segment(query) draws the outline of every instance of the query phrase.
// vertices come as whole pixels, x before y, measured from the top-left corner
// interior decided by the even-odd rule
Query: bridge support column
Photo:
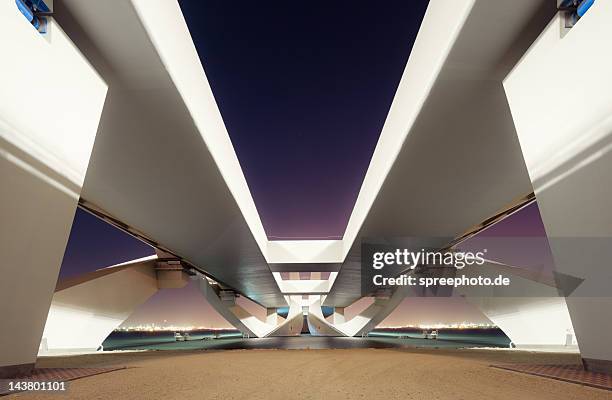
[[[481,298],[466,297],[467,301],[479,308],[481,312],[505,333],[510,339],[514,347],[526,349],[573,349],[578,351],[573,339],[573,332],[572,325],[564,297],[495,297]]]
[[[345,312],[345,307],[334,307],[334,310],[332,319],[334,324],[340,324],[346,322],[345,319],[345,315],[344,310]]]
[[[406,297],[410,291],[409,286],[402,286],[397,288],[387,297],[377,297],[372,304],[356,316],[347,321],[344,320],[344,308],[338,308],[338,320],[343,322],[333,323],[329,323],[324,317],[322,312],[320,299],[313,301],[309,307],[308,321],[311,334],[316,335],[328,336],[333,335],[354,337],[366,335],[385,319]],[[334,314],[334,322],[336,319],[336,308]]]
[[[560,33],[560,14],[554,19],[504,81],[504,85],[520,143],[554,258],[556,272],[584,281],[565,299],[585,366],[591,370],[612,372],[612,348],[608,339],[612,326],[612,275],[610,265],[612,258],[612,188],[609,183],[612,176],[612,91],[603,89],[612,86],[612,58],[605,53],[612,30],[612,4],[608,2],[596,2],[587,15],[566,35]],[[561,97],[575,106],[570,114],[559,115]],[[573,71],[586,69],[590,72],[579,79],[563,79]]]
[[[0,378],[9,377],[29,372],[35,363],[38,349],[84,179],[108,87],[52,17],[48,18],[47,29],[53,40],[47,40],[26,23],[14,2],[0,2],[0,36],[7,39],[2,42],[2,72],[0,76],[0,232],[0,322]]]
[[[266,311],[266,323],[276,325],[278,317],[277,310],[276,308],[267,308]]]
[[[218,284],[211,284],[204,275],[197,274],[200,290],[211,306],[227,321],[247,337],[288,336],[296,336],[300,334],[303,321],[302,310],[300,302],[301,296],[286,296],[289,303],[289,312],[286,320],[278,325],[276,319],[272,322],[272,315],[267,314],[267,322],[262,321],[234,302],[236,295],[233,290],[223,289]]]
[[[69,185],[51,171],[5,143],[1,143],[0,154],[0,180],[2,187],[2,204],[0,208],[0,241],[2,248],[0,291],[0,318],[2,325],[0,332],[0,379],[28,373],[33,369],[47,316],[78,201],[78,195],[70,190]]]
[[[179,262],[157,259],[153,256],[114,266],[100,269],[61,283],[55,292],[44,329],[39,355],[47,355],[94,351],[99,348],[107,336],[127,319],[137,307],[145,302],[160,289],[183,288],[189,281]]]

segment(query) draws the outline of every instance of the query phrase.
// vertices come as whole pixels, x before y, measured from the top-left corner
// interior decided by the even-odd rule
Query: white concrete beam
[[[290,279],[286,280],[282,279],[282,276],[280,272],[272,272],[273,276],[281,292],[286,295],[292,295],[301,294],[305,295],[312,294],[325,294],[329,293],[338,274],[337,272],[331,272],[329,278],[325,280],[323,279],[312,279],[314,277],[321,277],[321,272],[311,272],[311,279],[305,280],[299,279],[299,272],[290,272]]]

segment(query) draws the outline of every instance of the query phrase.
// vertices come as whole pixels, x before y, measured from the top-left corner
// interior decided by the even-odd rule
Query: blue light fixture
[[[25,18],[31,23],[33,27],[41,33],[46,33],[46,27],[47,23],[46,19],[38,14],[43,14],[50,13],[50,10],[43,0],[15,0],[16,5],[18,9]]]
[[[591,7],[594,4],[595,0],[584,0],[578,5],[577,10],[577,15],[582,18]]]

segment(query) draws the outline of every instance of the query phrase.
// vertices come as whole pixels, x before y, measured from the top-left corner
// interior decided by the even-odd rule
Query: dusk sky
[[[76,212],[60,273],[60,280],[123,262],[155,254],[154,249],[82,209],[78,208]]]
[[[266,231],[270,239],[287,238],[341,238],[343,234],[373,152],[428,4],[427,0],[390,0],[383,3],[351,1],[215,1],[181,0],[180,4]]]
[[[180,0],[180,4],[268,237],[272,239],[291,238],[342,238],[344,231],[427,6],[428,0],[392,0],[384,3],[344,1],[271,1],[265,2]],[[59,279],[152,254],[154,249],[79,209],[76,214]],[[125,323],[161,323],[203,326],[230,326],[204,301],[194,284],[180,290],[161,290]],[[402,304],[383,324],[394,325],[424,321],[433,324],[432,315],[440,322],[483,321],[482,314],[461,300],[435,299],[426,304],[428,299],[413,299]],[[535,203],[485,232],[482,237],[509,236],[542,236],[545,232]],[[500,260],[511,264],[517,260]]]

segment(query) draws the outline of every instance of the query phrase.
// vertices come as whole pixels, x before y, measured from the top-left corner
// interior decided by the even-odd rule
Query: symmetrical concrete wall
[[[242,332],[244,336],[251,337],[284,336],[295,336],[301,333],[303,322],[303,316],[301,304],[301,296],[285,296],[289,306],[289,310],[287,318],[278,324],[276,319],[271,317],[264,321],[259,319],[240,306],[235,302],[235,298],[226,298],[219,295],[211,283],[204,276],[198,275],[199,285],[200,290],[210,305],[224,318],[233,326]],[[277,313],[271,313],[272,317]]]
[[[301,302],[301,296],[288,296],[289,309],[287,317],[284,321],[277,323],[275,328],[265,336],[299,336],[301,333],[303,325],[303,314]]]
[[[155,272],[149,267],[127,269],[52,293],[91,152],[108,87],[51,18],[47,37],[35,31],[10,1],[0,4],[0,35],[9,39],[1,42],[2,65],[0,107],[0,179],[2,190],[0,241],[2,248],[0,291],[0,315],[5,327],[0,333],[0,376],[29,368],[34,361],[52,295],[53,303],[44,335],[47,348],[93,348],[138,305],[158,289]],[[605,369],[612,359],[612,351],[603,334],[612,330],[609,261],[612,254],[604,240],[612,237],[612,188],[607,184],[612,165],[611,145],[612,133],[612,55],[606,50],[611,33],[612,4],[598,1],[569,33],[561,28],[561,20],[556,17],[504,82],[519,140],[548,233],[558,272],[585,280],[566,302],[585,362],[590,368]],[[212,161],[227,175],[236,175],[238,183],[229,187],[261,251],[277,254],[280,261],[294,260],[293,251],[309,246],[307,254],[320,253],[323,261],[334,262],[349,250],[336,243],[287,243],[275,247],[265,243],[263,231],[243,177],[185,25],[153,24],[171,13],[175,21],[183,21],[176,3],[150,9],[145,1],[134,1],[134,12],[145,22],[142,28],[152,39],[150,54],[165,62],[162,76],[177,86],[176,98],[182,98],[190,114],[208,145],[220,149]],[[476,2],[465,0],[431,7],[428,13],[455,23],[445,24],[446,34],[441,36],[439,27],[427,26],[435,44],[444,49],[428,62],[430,79],[408,74],[406,79],[417,80],[420,96],[411,95],[395,102],[383,135],[376,154],[389,161],[368,172],[362,193],[369,198],[359,201],[345,236],[352,242],[383,181],[371,177],[386,175],[405,135],[431,91],[448,101],[446,88],[463,99],[471,82],[451,87],[446,81],[432,89],[431,80],[438,74],[461,25]],[[472,300],[519,345],[565,343],[568,317],[563,298],[487,298],[471,295]],[[203,278],[202,291],[217,310],[244,333],[255,336],[300,334],[302,322],[301,302],[288,296],[289,317],[280,324],[260,321],[235,304],[225,305]],[[325,322],[318,303],[310,304],[309,322],[315,331],[353,336],[366,333],[384,319],[406,295],[399,290],[388,299],[379,299],[355,318],[333,324]],[[210,119],[198,111],[201,105],[214,108],[214,130],[210,129]],[[304,282],[286,293],[296,293],[324,282]],[[152,96],[139,94],[144,116]],[[584,239],[573,241],[575,247],[562,245],[555,237]],[[390,128],[404,133],[393,140],[384,140]],[[91,188],[91,194],[104,198],[101,185]],[[415,114],[406,122],[405,105]],[[187,70],[176,62],[189,58]],[[226,169],[220,159],[231,160],[231,168]],[[429,105],[438,119],[439,111],[431,101]],[[20,338],[19,346],[12,345],[14,338]],[[189,114],[182,107],[178,116]],[[174,36],[183,38],[179,47]],[[431,223],[424,214],[423,225]],[[215,174],[214,182],[224,182]],[[589,71],[577,77],[576,71]]]
[[[308,309],[307,322],[310,334],[314,336],[346,336],[344,333],[336,328],[333,323],[329,323],[325,318],[322,311],[320,296],[311,296],[312,301],[311,301]]]
[[[344,318],[343,311],[338,310],[338,315],[334,314],[333,323],[328,322],[323,315],[321,304],[320,296],[313,296],[318,298],[316,301],[311,301],[309,308],[308,321],[309,328],[312,335],[335,336],[347,336],[349,337],[366,335],[385,319],[403,300],[410,293],[411,288],[407,286],[400,286],[393,291],[388,297],[375,298],[374,302],[356,316],[347,321]]]

